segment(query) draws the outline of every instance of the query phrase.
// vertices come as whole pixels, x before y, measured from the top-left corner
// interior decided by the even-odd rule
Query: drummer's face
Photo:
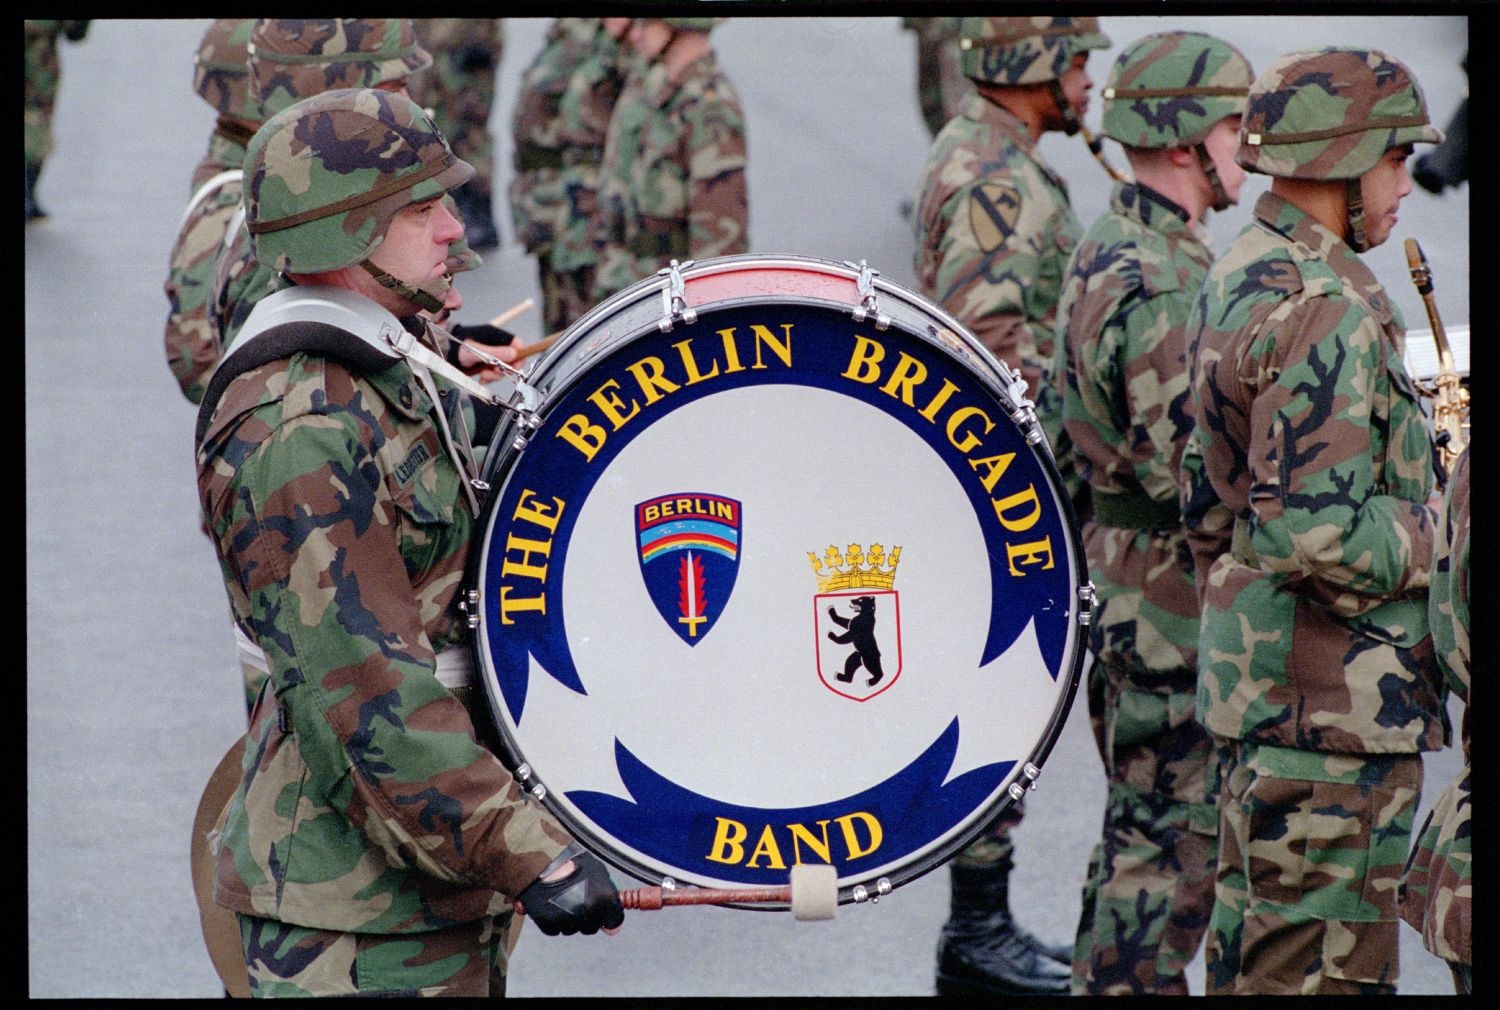
[[[462,225],[437,198],[405,207],[394,216],[383,241],[370,257],[371,262],[400,280],[414,287],[422,287],[446,273],[446,261],[449,245],[464,234]]]

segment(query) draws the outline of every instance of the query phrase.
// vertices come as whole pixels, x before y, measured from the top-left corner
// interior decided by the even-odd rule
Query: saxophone
[[[1412,280],[1422,298],[1431,326],[1438,357],[1438,371],[1430,383],[1415,382],[1419,391],[1432,401],[1432,421],[1437,457],[1439,483],[1445,485],[1448,473],[1469,440],[1470,416],[1470,395],[1455,370],[1452,352],[1440,319],[1433,295],[1433,283],[1426,258],[1416,240],[1408,237],[1404,244]]]

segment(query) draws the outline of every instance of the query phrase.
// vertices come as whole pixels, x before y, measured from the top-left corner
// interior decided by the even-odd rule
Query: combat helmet
[[[1065,74],[1075,55],[1094,49],[1109,48],[1110,41],[1100,28],[1098,17],[1044,17],[966,17],[961,20],[959,36],[961,70],[965,76],[977,82],[1012,86],[1049,83],[1070,135],[1082,128],[1076,112],[1063,95],[1058,81]]]
[[[676,29],[694,31],[709,31],[728,19],[723,17],[665,17],[660,20]]]
[[[1131,44],[1116,58],[1103,91],[1102,133],[1124,145],[1139,149],[1192,148],[1213,190],[1213,209],[1224,210],[1232,204],[1203,141],[1215,125],[1227,117],[1243,114],[1253,75],[1251,65],[1235,47],[1217,37],[1195,32],[1176,31],[1149,35]]]
[[[259,108],[251,93],[247,63],[249,41],[256,19],[216,19],[209,26],[194,57],[194,87],[196,92],[222,116],[257,123],[262,119]]]
[[[1350,242],[1359,252],[1368,248],[1359,179],[1378,164],[1389,150],[1411,143],[1441,143],[1442,133],[1431,124],[1420,85],[1405,65],[1379,51],[1331,46],[1320,51],[1296,52],[1280,57],[1251,85],[1235,160],[1247,170],[1282,178],[1347,181]]]
[[[372,89],[338,89],[302,101],[268,119],[251,140],[245,162],[246,225],[255,259],[282,273],[318,273],[358,264],[385,286],[430,311],[441,311],[445,280],[436,294],[413,287],[369,262],[396,214],[406,206],[437,198],[472,178],[474,168],[454,154],[426,111],[403,95]]]
[[[296,102],[325,91],[348,88],[370,88],[389,82],[403,81],[412,74],[431,65],[432,57],[419,43],[410,18],[337,18],[333,19],[259,19],[250,38],[248,63],[252,96],[260,103],[262,117],[269,118]]]

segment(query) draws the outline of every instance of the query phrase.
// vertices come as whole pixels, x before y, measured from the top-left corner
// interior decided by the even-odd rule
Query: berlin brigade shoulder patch
[[[970,225],[981,251],[989,253],[999,249],[1012,235],[1021,211],[1021,198],[1018,189],[1010,182],[986,182],[978,185],[971,193],[969,204]]]

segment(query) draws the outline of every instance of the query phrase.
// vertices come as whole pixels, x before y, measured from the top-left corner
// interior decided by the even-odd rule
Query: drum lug
[[[1078,593],[1080,608],[1076,619],[1080,625],[1087,627],[1090,623],[1093,609],[1097,598],[1095,588],[1091,581],[1079,586]]]
[[[875,894],[871,895],[868,889],[862,884],[854,886],[850,893],[855,903],[862,903],[869,900],[872,904],[877,904],[880,898],[891,893],[893,888],[888,878],[882,877],[875,882]]]
[[[874,290],[873,280],[879,273],[869,268],[866,261],[862,260],[857,264],[845,260],[844,265],[858,272],[857,285],[857,292],[861,297],[861,303],[852,310],[852,317],[857,322],[863,322],[868,318],[873,318],[876,329],[882,331],[888,329],[891,321],[889,316],[879,311],[878,300]]]
[[[697,317],[696,310],[688,306],[685,300],[685,285],[680,271],[692,265],[694,261],[690,260],[680,264],[674,258],[669,266],[659,270],[658,275],[664,277],[668,283],[662,288],[663,316],[658,322],[658,327],[661,333],[669,333],[679,321],[689,325],[693,324]]]
[[[477,630],[480,623],[480,615],[481,611],[479,597],[479,591],[475,589],[469,589],[460,597],[459,608],[466,616],[468,627],[472,630]]]
[[[486,388],[496,397],[499,407],[513,413],[517,431],[512,444],[517,451],[525,448],[531,435],[542,423],[540,413],[541,393],[526,382],[520,372],[507,368],[501,377]]]

